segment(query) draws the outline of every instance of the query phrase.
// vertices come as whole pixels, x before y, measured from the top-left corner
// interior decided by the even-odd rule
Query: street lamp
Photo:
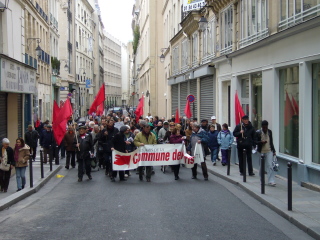
[[[207,19],[203,16],[202,16],[199,21],[198,23],[199,25],[199,30],[201,31],[205,31],[207,29],[208,23]]]
[[[28,44],[29,40],[31,42],[34,40],[36,40],[38,44],[38,45],[35,50],[36,51],[36,55],[37,55],[39,59],[42,55],[42,51],[43,51],[40,46],[39,44],[41,41],[41,39],[39,38],[28,38],[27,41],[27,47],[29,51],[30,44]]]
[[[79,68],[79,74],[81,69],[82,70],[84,71],[83,74],[85,77],[86,75],[86,73],[84,68]]]
[[[0,2],[0,11],[3,12],[7,9],[8,9],[9,0],[5,0],[5,3]]]
[[[168,49],[169,48],[161,48],[161,53],[162,53],[160,57],[160,61],[162,64],[165,60],[165,58],[164,51]]]
[[[68,61],[70,60],[67,59],[61,59],[59,60],[65,62],[64,70],[67,72],[69,71]]]

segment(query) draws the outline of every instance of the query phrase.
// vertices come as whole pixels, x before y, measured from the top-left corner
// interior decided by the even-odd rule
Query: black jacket
[[[38,140],[40,137],[38,132],[34,130],[30,131],[27,131],[25,134],[25,142],[29,147],[34,148],[38,146]]]
[[[256,131],[250,121],[246,127],[243,123],[241,123],[236,126],[233,132],[233,136],[237,138],[237,146],[238,148],[247,147],[255,147],[256,145]],[[243,137],[242,136],[241,132],[240,134],[241,128],[241,124],[242,126],[242,130],[244,130]]]
[[[105,152],[112,152],[111,148],[115,147],[114,146],[113,141],[113,139],[115,136],[119,131],[117,128],[114,127],[112,128],[103,129],[96,137],[95,141],[98,141],[99,146],[101,146],[102,145],[104,153]],[[104,135],[105,131],[109,132],[108,133],[108,135]]]
[[[13,149],[9,146],[9,148],[8,146],[6,150],[7,152],[7,164],[9,164],[15,166],[14,153]],[[0,147],[1,153],[0,151],[1,157],[3,157],[2,154],[2,145],[0,145]]]
[[[53,136],[53,131],[49,131],[43,130],[42,133],[40,140],[40,145],[45,148],[49,148],[51,145],[51,147],[55,145],[54,134]]]
[[[261,129],[256,131],[256,138],[258,149],[257,151],[260,153],[261,153],[262,147],[263,143],[262,145],[261,138],[261,134],[262,130]],[[272,132],[269,128],[268,130],[268,133],[270,141],[270,144],[271,150],[274,154],[275,152],[275,150],[273,142],[273,137]]]
[[[93,155],[94,151],[94,146],[93,142],[92,135],[88,133],[86,133],[84,138],[80,137],[80,136],[78,133],[74,141],[74,146],[76,150],[78,159],[86,159],[90,158],[90,154],[89,152],[90,150]],[[80,144],[79,149],[76,146],[77,142],[78,143]],[[80,148],[80,152],[79,150]]]
[[[126,149],[125,136],[123,133],[120,132],[118,133],[114,136],[113,141],[114,149],[120,152],[125,153],[126,153]]]

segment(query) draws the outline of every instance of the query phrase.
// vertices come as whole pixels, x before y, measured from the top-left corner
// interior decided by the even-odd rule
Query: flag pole
[[[239,111],[239,117],[240,121],[241,131],[243,130],[242,127],[241,116]],[[242,134],[242,138],[244,138],[243,132]]]
[[[74,119],[72,116],[72,124],[75,134],[77,145],[78,151],[80,151],[79,145],[77,144],[79,144],[77,136],[77,133],[75,127],[76,122],[75,124]]]

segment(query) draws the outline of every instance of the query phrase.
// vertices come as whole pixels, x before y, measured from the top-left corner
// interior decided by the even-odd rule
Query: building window
[[[244,47],[261,39],[268,36],[268,11],[267,13],[268,5],[267,7],[268,1],[266,0],[241,0],[240,11],[241,9],[241,34],[240,47]]]
[[[198,33],[194,33],[192,39],[192,66],[194,66],[198,65]]]
[[[279,29],[281,30],[289,27],[317,16],[319,16],[320,10],[320,2],[317,0],[280,0],[280,6],[281,20],[279,24]]]
[[[232,51],[233,39],[232,41],[233,29],[233,6],[231,5],[225,9],[221,14],[221,49],[220,53],[223,54],[227,54],[231,52]]]
[[[177,45],[173,50],[173,68],[172,72],[173,70],[173,75],[178,74],[179,72],[179,48]]]
[[[252,89],[252,116],[251,120],[253,125],[256,129],[260,128],[262,120],[262,77],[261,73],[256,73],[258,74],[253,74],[251,75]]]
[[[313,151],[312,149],[313,154],[313,158],[312,158],[314,163],[320,164],[320,150],[319,146],[320,142],[320,63],[316,63],[318,64],[313,64],[313,107],[313,117],[312,115],[313,121],[313,140],[312,138],[313,146]]]
[[[182,71],[186,71],[189,67],[188,64],[189,66],[189,41],[186,37],[186,39],[182,41],[181,57],[182,65]]]
[[[294,66],[296,67],[292,67],[280,70],[280,152],[286,154],[296,157],[299,157],[299,66]]]
[[[208,27],[203,33],[203,55],[202,62],[204,63],[210,60],[214,57],[214,48],[215,42],[214,44],[215,28],[215,19],[213,19],[208,22]]]

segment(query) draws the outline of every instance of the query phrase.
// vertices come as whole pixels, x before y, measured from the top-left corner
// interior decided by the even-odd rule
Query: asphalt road
[[[180,181],[175,181],[172,172],[164,174],[156,167],[156,173],[152,178],[152,183],[138,181],[138,176],[134,172],[127,182],[118,182],[113,183],[105,176],[103,171],[92,173],[93,181],[88,181],[85,177],[82,183],[77,183],[77,170],[73,169],[68,171],[64,169],[60,171],[64,178],[54,178],[39,192],[6,210],[0,213],[0,239],[30,239],[34,240],[55,239],[142,239],[150,240],[221,239],[311,239],[309,236],[249,196],[239,188],[211,175],[208,182],[204,181],[200,173],[198,180],[191,180],[191,169],[181,168]]]

